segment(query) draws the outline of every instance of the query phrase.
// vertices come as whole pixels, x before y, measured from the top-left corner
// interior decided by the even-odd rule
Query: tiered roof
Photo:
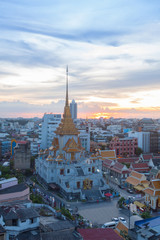
[[[130,176],[126,179],[126,183],[127,182],[132,185],[134,186],[138,186],[136,185],[141,184],[145,179],[146,181],[146,178],[144,174],[139,173],[135,171],[132,171]]]
[[[100,154],[102,158],[102,161],[105,157],[105,159],[116,160],[116,155],[115,150],[102,150],[104,151],[100,151]]]
[[[132,163],[131,168],[136,171],[139,172],[144,173],[145,172],[149,172],[150,169],[149,168],[148,164],[144,162],[142,163]]]
[[[148,188],[144,190],[145,193],[150,195],[153,196],[160,196],[160,179],[154,179],[153,181],[152,179]]]
[[[58,135],[78,135],[79,133],[78,129],[76,128],[72,118],[71,115],[69,104],[68,97],[68,69],[67,71],[66,92],[66,103],[65,103],[63,119],[62,119],[60,124],[59,125],[59,126],[55,132]]]

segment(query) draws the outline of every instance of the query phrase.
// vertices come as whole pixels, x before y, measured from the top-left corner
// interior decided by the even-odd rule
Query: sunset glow
[[[76,2],[72,0],[56,2],[38,0],[38,4],[33,1],[7,1],[1,1],[2,13],[0,21],[0,29],[1,31],[0,42],[0,112],[2,117],[12,117],[43,116],[44,112],[63,113],[65,94],[65,74],[66,65],[69,65],[69,96],[70,102],[73,98],[78,104],[78,117],[89,118],[109,117],[141,118],[145,117],[160,118],[160,45],[159,41],[160,35],[160,15],[158,10],[160,6],[160,1],[141,1],[135,0],[135,2],[119,0],[115,2],[113,1],[84,1]]]

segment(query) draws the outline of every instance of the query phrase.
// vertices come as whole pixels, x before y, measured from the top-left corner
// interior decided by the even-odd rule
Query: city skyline
[[[0,26],[1,33],[0,40],[0,109],[1,117],[42,117],[45,112],[63,113],[65,97],[65,77],[66,65],[69,65],[69,100],[75,99],[78,105],[78,117],[86,118],[101,117],[108,117],[141,118],[145,117],[160,118],[160,72],[159,68],[160,60],[160,45],[159,41],[160,33],[160,15],[159,17],[160,3],[158,0],[148,1],[143,0],[139,1],[129,2],[125,0],[107,1],[103,1],[99,2],[91,0],[78,2],[72,0],[66,1],[53,1],[49,0],[45,1],[39,0],[40,1],[22,0],[5,1],[0,0],[1,9]]]

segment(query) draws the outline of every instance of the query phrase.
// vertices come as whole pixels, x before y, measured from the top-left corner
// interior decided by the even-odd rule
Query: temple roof
[[[69,152],[80,152],[81,151],[81,147],[78,142],[78,145],[73,138],[72,138],[68,140],[64,148],[63,149],[64,151]]]
[[[78,135],[79,133],[78,129],[76,128],[74,123],[72,117],[71,118],[70,108],[69,106],[65,106],[64,111],[63,119],[62,119],[60,124],[59,126],[55,132],[58,135]]]

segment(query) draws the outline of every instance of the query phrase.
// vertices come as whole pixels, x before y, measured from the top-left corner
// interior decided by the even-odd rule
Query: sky
[[[78,0],[0,0],[0,117],[42,117],[44,113],[63,113],[65,98],[66,67],[68,64],[69,74],[69,96],[70,102],[73,98],[78,104],[78,117],[85,118],[97,117],[134,118],[142,118],[147,117],[156,118],[160,118],[160,0],[99,0]]]

